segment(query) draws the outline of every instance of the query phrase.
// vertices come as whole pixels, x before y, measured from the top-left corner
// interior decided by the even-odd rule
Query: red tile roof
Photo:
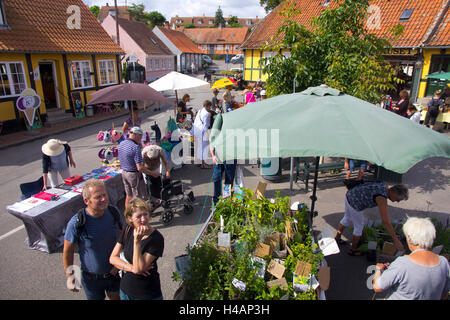
[[[101,23],[108,15],[111,10],[115,11],[115,6],[102,6],[100,9],[98,17],[98,19]],[[117,6],[118,13],[118,17],[121,18],[129,20],[131,20],[131,15],[128,11],[129,6]]]
[[[426,46],[435,47],[441,47],[445,46],[448,47],[450,43],[450,11],[449,7],[450,3],[447,3],[446,10],[447,10],[443,16],[441,21],[439,25],[438,26],[436,31],[424,45]]]
[[[389,29],[397,24],[404,25],[404,32],[400,38],[394,43],[392,43],[393,47],[418,47],[429,38],[431,31],[438,21],[443,12],[443,9],[449,6],[449,0],[370,0],[370,5],[377,6],[380,10],[380,29],[373,29],[372,32],[379,36],[387,36]],[[241,48],[259,48],[273,36],[274,36],[282,24],[284,17],[278,14],[286,0],[275,9],[258,24],[243,44]],[[337,5],[336,1],[332,0],[328,6],[323,6],[323,0],[295,0],[296,9],[301,9],[301,14],[291,18],[296,22],[301,24],[311,30],[313,28],[310,23],[312,18],[318,15],[327,8],[335,8]],[[449,46],[448,37],[449,32],[445,33],[446,29],[442,30],[442,35],[437,40],[442,45]],[[400,21],[399,19],[405,9],[413,9],[411,17],[406,21]]]
[[[81,0],[9,0],[3,2],[5,9],[7,23],[9,28],[5,30],[0,30],[0,52],[60,53],[119,54],[125,53],[108,35],[88,8]],[[69,29],[67,25],[71,20],[72,12],[67,13],[67,8],[72,5],[80,7],[80,29]]]
[[[234,44],[238,45],[242,44],[248,34],[248,28],[199,28],[185,29],[184,32],[186,35],[198,44]]]
[[[197,46],[187,35],[180,31],[173,30],[163,27],[156,26],[155,28],[158,28],[176,47],[181,51],[185,53],[203,53]]]
[[[140,22],[135,22],[124,19],[119,18],[119,24],[122,29],[134,40],[145,53],[153,55],[172,55],[171,51],[167,47],[152,31],[149,26],[144,23]],[[112,15],[111,18],[116,19]]]

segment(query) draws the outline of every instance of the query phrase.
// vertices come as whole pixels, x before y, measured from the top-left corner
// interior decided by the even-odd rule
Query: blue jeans
[[[134,298],[129,296],[126,294],[121,290],[120,291],[120,299],[123,300],[144,300],[142,299]],[[151,300],[163,300],[163,296],[158,297]]]
[[[98,279],[96,278],[83,272],[82,271],[82,276],[81,280],[82,284],[87,300],[104,300],[107,292],[109,296],[110,295],[118,295],[120,288],[120,277],[116,276],[116,277],[112,276],[108,278],[102,279],[104,278]]]
[[[213,200],[215,204],[222,193],[222,182],[221,184],[223,174],[225,171],[225,184],[229,184],[232,185],[234,180],[235,176],[237,162],[236,159],[233,163],[229,164],[225,163],[213,166],[213,171],[214,193]]]

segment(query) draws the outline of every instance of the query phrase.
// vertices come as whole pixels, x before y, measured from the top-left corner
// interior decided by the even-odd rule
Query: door
[[[39,69],[41,80],[43,90],[44,100],[45,106],[46,104],[46,109],[53,109],[58,108],[58,104],[56,90],[56,83],[54,65],[52,62],[39,62]]]

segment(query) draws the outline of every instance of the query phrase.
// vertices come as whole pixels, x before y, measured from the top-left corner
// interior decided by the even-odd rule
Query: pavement
[[[0,262],[0,294],[0,299],[84,299],[83,295],[72,295],[64,288],[61,261],[61,252],[49,255],[24,248],[25,231],[21,230],[11,236],[5,237],[1,235],[8,235],[7,230],[19,226],[19,220],[3,214],[2,219],[8,218],[6,223],[2,222],[0,227],[0,252],[10,258]],[[196,205],[193,213],[187,216],[181,213],[175,215],[174,223],[167,227],[159,223],[159,218],[155,218],[151,221],[162,232],[167,244],[164,255],[159,263],[159,267],[164,298],[170,300],[178,287],[177,283],[172,281],[171,276],[175,270],[174,258],[184,253],[184,248],[193,241],[211,210],[211,197],[213,190],[211,181],[212,169],[203,170],[192,164],[186,164],[179,169],[173,170],[172,177],[183,181],[183,187],[193,191],[196,197]],[[435,217],[444,222],[450,217],[450,159],[438,158],[431,158],[420,162],[403,175],[403,181],[410,189],[410,200],[397,203],[389,203],[389,213],[392,220],[399,220],[409,216],[424,216]],[[353,257],[346,255],[349,245],[341,245],[339,254],[324,257],[331,269],[330,289],[325,293],[328,300],[371,300],[374,296],[373,291],[367,285],[373,274],[370,262],[364,257]],[[104,114],[67,123],[59,127],[42,128],[37,135],[30,136],[23,132],[0,137],[0,159],[9,151],[22,152],[31,146],[36,149],[47,137],[73,134],[74,138],[81,139],[82,133],[80,127],[86,126],[86,130],[91,134],[103,129],[110,119],[121,124],[126,117],[126,113],[120,114]],[[317,189],[316,210],[319,214],[313,221],[313,230],[320,231],[327,227],[334,233],[344,213],[344,197],[346,189],[342,182],[345,177],[344,173],[338,174],[320,174]],[[257,165],[248,163],[243,166],[245,186],[254,190],[259,180],[267,183],[265,196],[271,198],[278,192],[291,198],[291,202],[300,201],[310,206],[311,186],[307,191],[302,184],[294,184],[292,192],[289,187],[289,159],[283,159],[281,178],[278,182],[265,182]],[[16,189],[20,179],[9,176],[9,171],[17,166],[13,160],[8,161],[0,160],[0,175],[5,182],[0,182],[0,191],[7,195],[0,202],[4,206],[13,202],[18,196]],[[161,112],[157,113],[150,109],[143,113],[145,130],[156,120],[165,134],[163,125],[173,113],[171,106],[164,106]],[[189,105],[199,110],[203,101],[212,97],[209,88],[202,87],[177,93],[179,96],[188,91],[192,98]],[[86,140],[74,140],[76,150],[92,157],[80,170],[91,168],[99,161],[90,149],[99,146],[88,144]],[[38,149],[24,167],[36,170],[40,170]],[[374,208],[365,212],[366,216],[373,219],[378,218],[378,213]],[[346,230],[342,239],[351,241],[351,232]],[[378,294],[375,298],[382,298],[383,294]],[[174,98],[174,94],[167,97]]]

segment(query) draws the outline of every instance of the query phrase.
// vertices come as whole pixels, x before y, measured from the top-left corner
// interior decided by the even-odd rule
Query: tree
[[[157,26],[155,25],[162,26],[163,26],[166,19],[162,14],[156,11],[153,11],[148,14],[148,18],[151,23],[152,26]]]
[[[100,11],[100,7],[96,5],[89,7],[89,10],[93,13],[96,18],[98,18],[99,13]]]
[[[145,9],[144,4],[135,4],[133,3],[127,10],[131,15],[131,16],[134,21],[148,23],[148,17],[144,10]]]
[[[226,23],[224,17],[223,18],[223,13],[220,7],[220,5],[218,9],[216,12],[215,16],[214,27],[218,27],[220,24],[223,28],[224,27]]]
[[[266,13],[268,13],[278,6],[283,0],[260,0],[260,5],[265,8]]]
[[[395,71],[389,63],[385,61],[383,54],[391,46],[389,41],[370,33],[366,28],[368,0],[339,0],[339,6],[333,10],[328,8],[312,21],[313,30],[309,31],[306,27],[292,21],[292,17],[302,13],[296,10],[292,3],[288,4],[281,10],[284,17],[284,22],[277,33],[264,49],[279,52],[283,49],[290,49],[290,57],[278,54],[271,58],[261,59],[266,65],[263,69],[269,76],[267,83],[268,94],[272,96],[280,94],[291,93],[294,85],[297,93],[309,87],[324,84],[361,99],[374,103],[379,102],[382,94],[393,88],[393,81],[402,81],[395,77]],[[402,29],[396,29],[392,34],[394,38],[401,34]]]
[[[228,20],[228,26],[234,28],[238,28],[243,26],[240,24],[237,16],[230,16]]]

